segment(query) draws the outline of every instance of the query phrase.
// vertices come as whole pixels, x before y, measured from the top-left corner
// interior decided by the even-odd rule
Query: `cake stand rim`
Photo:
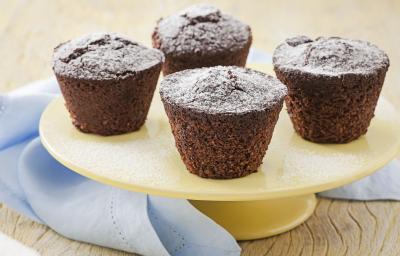
[[[396,157],[400,152],[400,139],[398,142],[397,147],[392,147],[391,152],[386,154],[387,157],[379,159],[379,161],[374,161],[374,164],[364,171],[352,176],[347,176],[341,179],[314,185],[298,186],[292,189],[285,188],[283,189],[278,188],[267,191],[269,192],[232,194],[233,195],[209,193],[205,192],[199,193],[188,192],[176,190],[172,191],[168,191],[151,187],[114,180],[104,176],[98,175],[92,172],[85,170],[66,160],[61,156],[57,152],[48,142],[43,135],[43,127],[39,124],[39,132],[42,144],[46,149],[58,162],[75,172],[81,175],[101,183],[135,192],[140,192],[155,195],[176,198],[180,198],[193,200],[212,201],[252,201],[292,197],[315,193],[339,187],[353,182],[370,175],[384,166]],[[56,104],[61,104],[60,101],[63,101],[62,97],[57,97],[49,103],[42,115],[39,123],[42,124],[46,111]]]

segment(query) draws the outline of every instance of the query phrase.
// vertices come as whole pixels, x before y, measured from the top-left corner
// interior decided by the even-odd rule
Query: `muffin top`
[[[113,33],[94,33],[71,40],[61,44],[54,49],[53,60],[53,70],[58,75],[80,79],[97,80],[118,79],[122,79],[130,76],[134,76],[136,72],[144,70],[161,63],[164,58],[162,53],[155,49],[148,48],[139,43],[130,40],[123,36]]]
[[[239,21],[228,15],[222,14],[219,9],[209,5],[201,4],[192,6],[176,14],[158,21],[153,37],[157,42],[153,42],[153,46],[160,49],[167,55],[177,56],[178,55],[193,54],[193,53],[202,55],[213,54],[228,51],[235,51],[244,48],[247,44],[251,43],[251,31],[249,26]]]
[[[212,114],[237,114],[258,111],[263,111],[272,107],[276,104],[282,102],[283,98],[287,94],[287,89],[280,81],[273,77],[257,71],[249,69],[232,66],[216,66],[211,67],[186,70],[169,75],[161,82],[160,93],[163,100],[171,104],[201,112]]]
[[[385,52],[369,42],[357,40],[345,39],[338,37],[320,37],[314,40],[304,36],[299,36],[288,39],[277,47],[273,56],[273,61],[274,67],[284,71],[296,71],[309,73],[319,75],[338,76],[346,74],[368,74],[380,69],[387,69],[389,66],[389,59]]]

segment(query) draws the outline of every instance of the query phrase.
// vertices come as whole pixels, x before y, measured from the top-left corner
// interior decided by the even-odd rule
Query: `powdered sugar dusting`
[[[74,78],[98,80],[123,78],[132,75],[136,72],[144,70],[161,63],[164,57],[160,51],[148,48],[136,42],[130,40],[123,36],[112,33],[93,33],[64,43],[55,48],[53,59],[53,68],[56,74]]]
[[[228,15],[223,14],[216,8],[209,5],[202,4],[192,6],[176,14],[159,21],[156,28],[155,33],[160,42],[159,48],[166,54],[188,54],[193,53],[206,55],[222,51],[235,51],[244,47],[251,42],[251,31],[249,26],[239,21]]]
[[[275,78],[253,70],[231,66],[218,66],[214,67],[186,70],[169,75],[161,82],[160,92],[162,99],[173,104],[203,112],[212,113],[243,113],[253,111],[261,111],[269,108],[282,101],[287,92],[286,87]]]
[[[365,41],[346,39],[335,37],[321,37],[314,40],[304,36],[299,36],[293,38],[287,39],[286,42],[278,46],[274,53],[273,60],[274,66],[280,69],[295,70],[316,74],[333,75],[331,76],[346,74],[346,73],[367,74],[383,68],[387,69],[389,65],[389,60],[387,55],[375,45]]]

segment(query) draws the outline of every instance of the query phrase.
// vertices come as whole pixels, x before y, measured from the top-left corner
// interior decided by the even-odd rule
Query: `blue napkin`
[[[400,200],[400,160],[394,160],[380,170],[376,172],[372,175],[350,184],[336,189],[325,191],[317,194],[322,197],[326,197],[336,199],[359,200]]]
[[[240,248],[233,237],[225,230],[195,208],[187,200],[156,197],[140,193],[129,192],[92,181],[69,170],[53,159],[43,147],[38,137],[38,124],[40,116],[45,107],[58,93],[58,87],[54,78],[30,85],[12,93],[0,95],[0,201],[34,220],[47,225],[62,235],[77,240],[144,255],[240,255]]]

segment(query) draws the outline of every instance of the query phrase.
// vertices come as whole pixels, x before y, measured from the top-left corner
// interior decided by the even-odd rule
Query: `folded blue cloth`
[[[54,160],[43,147],[38,137],[38,126],[40,115],[46,106],[58,93],[56,81],[51,79],[24,88],[24,89],[0,96],[0,201],[34,220],[47,225],[59,233],[72,239],[145,255],[240,255],[240,248],[233,237],[225,230],[195,208],[187,200],[157,197],[123,190],[101,184],[74,173]]]
[[[380,170],[369,176],[345,186],[330,190],[319,193],[318,195],[322,197],[326,197],[336,199],[359,200],[400,200],[400,160],[394,160]]]

